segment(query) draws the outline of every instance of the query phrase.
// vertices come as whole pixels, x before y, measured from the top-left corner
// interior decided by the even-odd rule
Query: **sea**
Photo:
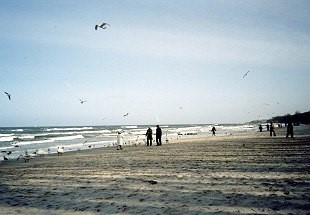
[[[4,156],[8,159],[16,159],[21,155],[27,155],[36,156],[48,154],[53,154],[57,153],[58,148],[63,148],[64,152],[72,151],[87,150],[104,147],[112,147],[116,145],[117,133],[121,131],[125,145],[146,145],[146,138],[145,134],[148,127],[147,125],[114,125],[112,126],[76,126],[54,127],[0,127],[0,162],[4,160]],[[215,125],[205,124],[189,125],[161,125],[162,133],[163,134],[162,139],[163,144],[172,140],[182,138],[205,137],[212,135],[211,130],[214,125],[216,127],[216,136],[230,135],[238,133],[253,133],[258,131],[258,125],[252,124],[222,124]],[[152,127],[154,138],[155,138],[156,125]]]

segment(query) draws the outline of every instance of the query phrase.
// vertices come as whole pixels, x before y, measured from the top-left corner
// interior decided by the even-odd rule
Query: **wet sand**
[[[199,139],[182,138],[161,146],[124,146],[123,151],[115,148],[105,148],[66,153],[62,156],[52,155],[35,158],[26,163],[21,160],[0,163],[0,214],[7,214],[300,214],[310,214],[310,128],[301,130],[295,129],[296,137],[293,139],[284,137],[285,129],[277,129],[278,137],[272,137],[266,132],[247,135],[236,135],[221,137],[210,137]]]

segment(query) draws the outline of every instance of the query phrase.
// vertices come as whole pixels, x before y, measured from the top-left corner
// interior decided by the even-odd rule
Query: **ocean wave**
[[[71,140],[78,139],[82,139],[85,137],[82,135],[76,135],[72,136],[68,136],[56,137],[50,139],[56,141],[65,140]]]
[[[0,134],[0,137],[4,137],[13,136],[15,134]]]
[[[31,135],[22,135],[24,136],[20,136],[17,138],[22,139],[33,139],[37,136]]]
[[[87,130],[91,130],[94,128],[92,127],[74,127],[68,128],[68,127],[66,128],[47,128],[44,130],[49,131],[72,131]]]
[[[55,141],[51,139],[47,139],[47,140],[31,141],[18,142],[12,143],[13,146],[28,145],[33,144],[37,144],[46,143],[53,142]]]
[[[132,125],[130,126],[122,126],[122,128],[131,129],[138,128],[138,126],[134,126]]]
[[[10,131],[15,132],[23,132],[25,130],[21,129],[13,129]]]
[[[13,136],[2,136],[4,137],[0,137],[0,142],[4,142],[13,141],[15,137]]]

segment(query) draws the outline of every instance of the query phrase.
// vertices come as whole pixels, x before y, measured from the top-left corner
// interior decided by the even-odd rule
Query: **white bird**
[[[11,94],[7,93],[9,92],[4,92],[7,96],[10,101],[11,99]]]
[[[9,155],[13,152],[11,151],[0,151],[3,153],[7,153],[5,154]]]
[[[246,75],[247,76],[250,71],[246,72],[243,76],[244,79]]]
[[[58,146],[57,151],[58,156],[63,154],[64,152],[64,147],[59,147]]]
[[[110,26],[110,25],[106,23],[102,23],[101,25],[95,25],[95,30],[99,29],[98,28],[98,27],[104,29],[106,29],[107,25]]]
[[[79,99],[81,104],[82,104],[88,101],[80,99]]]
[[[127,113],[122,116],[125,117],[129,115],[128,111]]]
[[[35,154],[36,154],[40,156],[44,156],[45,154],[45,150],[40,148],[41,149],[37,149],[35,152]]]

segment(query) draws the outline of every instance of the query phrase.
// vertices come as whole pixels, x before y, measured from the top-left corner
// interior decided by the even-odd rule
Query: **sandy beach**
[[[41,157],[36,157],[28,162],[14,160],[0,163],[0,214],[300,214],[310,214],[310,132],[309,127],[300,131],[296,126],[294,139],[284,137],[285,129],[276,129],[278,137],[270,137],[267,132],[243,135],[219,136],[198,139],[182,138],[161,146],[125,146],[122,151],[112,147],[65,153],[61,156],[53,155]]]

